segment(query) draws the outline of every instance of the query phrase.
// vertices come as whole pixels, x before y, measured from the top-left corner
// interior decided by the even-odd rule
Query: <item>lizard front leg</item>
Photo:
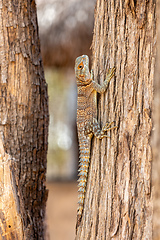
[[[96,138],[101,139],[103,139],[105,137],[111,137],[109,136],[108,136],[104,133],[111,130],[117,128],[117,126],[115,126],[111,127],[111,126],[114,122],[109,123],[105,123],[107,124],[101,129],[97,121],[97,119],[93,118],[93,122],[91,122],[87,123],[84,130],[84,134],[88,136],[90,137],[88,138],[92,138],[93,134]]]
[[[100,84],[99,84],[93,80],[92,79],[92,88],[98,92],[99,93],[104,93],[108,87],[109,85],[110,80],[111,80],[115,73],[115,67],[114,67],[110,69],[109,70],[107,74],[106,79],[101,86]],[[93,79],[93,71],[91,71],[91,78]]]

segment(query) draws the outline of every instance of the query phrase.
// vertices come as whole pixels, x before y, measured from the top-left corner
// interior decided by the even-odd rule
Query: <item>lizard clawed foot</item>
[[[109,131],[113,129],[116,129],[118,127],[116,126],[111,127],[111,125],[115,122],[113,121],[109,123],[105,123],[107,124],[102,128],[101,133],[101,139],[105,137],[111,137],[106,135],[105,136],[105,132]]]
[[[115,67],[111,68],[108,70],[107,76],[109,74],[114,74],[115,72]]]
[[[116,126],[111,127],[111,125],[115,122],[113,121],[109,123],[105,123],[107,124],[102,128],[102,131],[107,132],[105,131],[109,131],[118,127]]]
[[[115,69],[116,71],[115,67],[111,68],[110,68],[107,74],[106,81],[108,78],[108,82],[107,80],[108,84],[112,78],[115,74]]]

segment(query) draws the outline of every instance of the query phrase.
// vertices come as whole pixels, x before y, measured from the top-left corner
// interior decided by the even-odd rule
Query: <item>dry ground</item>
[[[47,215],[49,228],[50,240],[74,240],[75,236],[76,211],[77,205],[77,196],[78,198],[77,189],[77,183],[75,182],[64,183],[60,182],[53,183],[49,183],[48,182],[47,187],[49,190],[49,195],[47,205]]]

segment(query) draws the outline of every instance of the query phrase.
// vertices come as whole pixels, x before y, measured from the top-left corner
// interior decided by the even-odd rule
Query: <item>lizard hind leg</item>
[[[93,133],[95,137],[99,139],[101,139],[105,137],[111,137],[109,136],[108,136],[104,133],[111,130],[117,128],[117,126],[115,126],[111,127],[111,125],[115,122],[106,123],[106,125],[101,129],[97,121],[97,119],[93,118],[93,122],[92,123],[90,122],[86,124],[84,132],[86,136],[87,134],[90,138],[90,135],[92,138]]]

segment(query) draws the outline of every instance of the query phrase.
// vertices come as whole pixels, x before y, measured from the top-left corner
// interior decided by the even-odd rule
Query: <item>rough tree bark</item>
[[[40,50],[35,1],[19,0],[10,1],[6,0],[0,0],[0,239],[25,239],[29,240],[34,239],[45,239],[45,227],[44,222],[47,193],[45,184],[46,174],[47,134],[48,136],[48,101],[47,88],[44,76]]]
[[[114,121],[118,128],[110,133],[110,137],[102,140],[93,139],[92,144],[92,148],[91,161],[84,210],[81,224],[77,233],[76,239],[117,239],[121,240],[132,239],[152,239],[152,205],[151,182],[151,170],[152,154],[150,140],[151,136],[152,124],[151,114],[152,110],[154,69],[155,61],[155,39],[156,35],[155,16],[155,11],[156,3],[154,0],[142,1],[129,1],[116,0],[118,1],[97,0],[95,15],[95,23],[92,50],[93,48],[93,65],[95,80],[100,83],[104,82],[106,71],[109,67],[116,66],[116,73],[114,79],[111,80],[109,88],[105,94],[99,97],[98,106],[98,120],[102,126],[108,121]]]
[[[156,51],[156,65],[155,70],[154,91],[153,112],[154,129],[152,137],[153,155],[153,166],[152,170],[153,182],[153,230],[153,239],[155,240],[159,240],[160,238],[160,149],[160,98],[160,1],[158,0],[156,10],[157,22],[156,27],[157,25],[157,41],[156,46],[157,44]]]

